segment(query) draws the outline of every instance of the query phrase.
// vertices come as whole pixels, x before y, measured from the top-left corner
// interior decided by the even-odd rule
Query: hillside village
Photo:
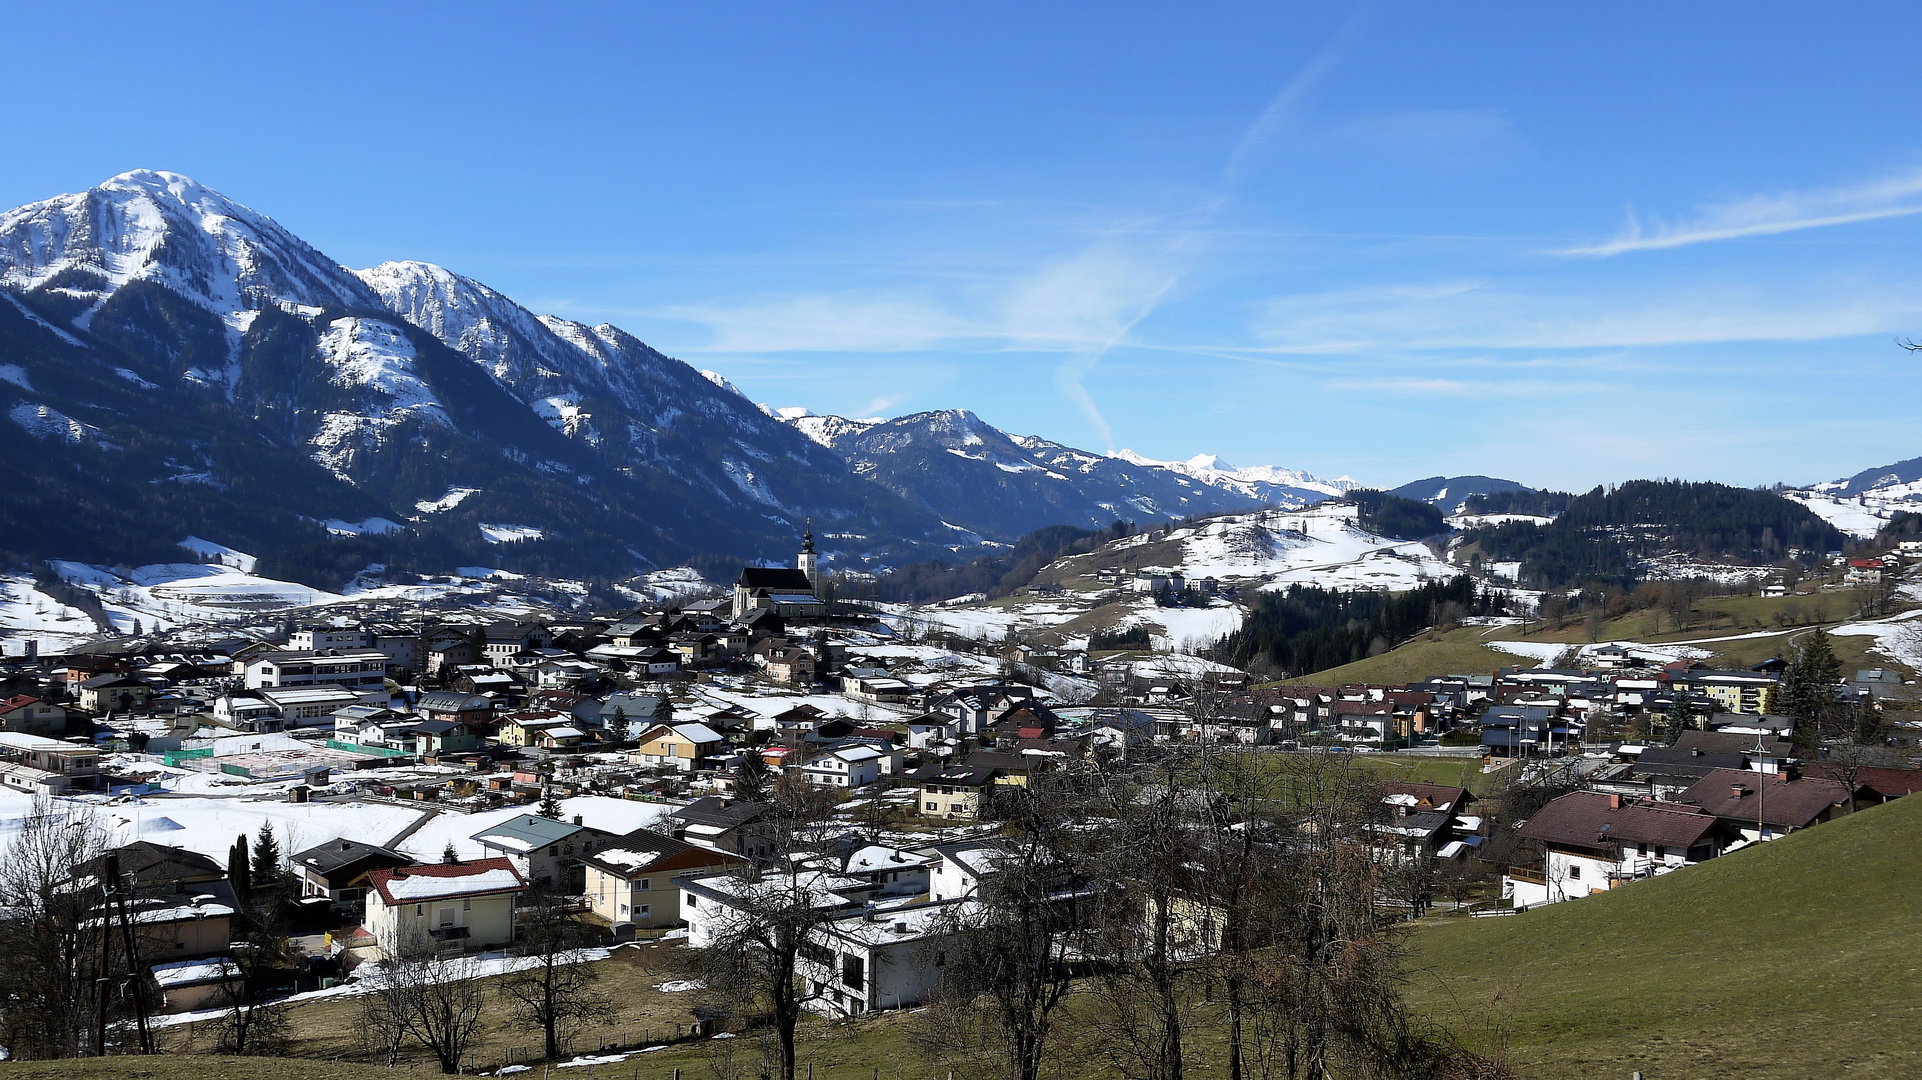
[[[1340,585],[1383,574],[1396,589],[1441,579],[1452,564],[1424,545],[1370,537],[1340,506],[1170,526],[1052,564],[1012,602],[1053,622],[994,625],[994,605],[910,607],[838,595],[857,590],[825,574],[810,531],[791,567],[743,566],[728,587],[596,615],[490,617],[482,608],[385,609],[377,621],[330,612],[260,637],[196,628],[192,648],[126,648],[131,642],[9,657],[0,678],[0,838],[25,851],[57,821],[80,822],[98,839],[48,887],[82,899],[71,918],[128,927],[114,1015],[164,1033],[175,1020],[214,1022],[233,1040],[237,1019],[375,987],[411,962],[476,979],[543,955],[598,965],[623,943],[667,942],[688,970],[745,949],[778,907],[799,939],[791,961],[806,1010],[840,1018],[923,1006],[942,994],[941,940],[977,931],[996,885],[1021,859],[1026,816],[1078,805],[1072,791],[1243,760],[1278,775],[1333,769],[1361,784],[1354,838],[1384,874],[1368,909],[1391,914],[1516,915],[1660,877],[1914,792],[1922,783],[1913,676],[1893,667],[1843,671],[1831,648],[1854,624],[1804,632],[1792,649],[1744,667],[1716,667],[1673,643],[1497,641],[1539,660],[1395,683],[1268,681],[1153,640],[1100,648],[1121,613],[1233,613],[1214,634],[1238,627],[1246,599],[1320,569]],[[1843,557],[1816,589],[1899,588],[1922,543],[1902,535],[1883,554]],[[1174,952],[1222,949],[1209,885],[1192,880],[1176,889],[1193,908]],[[726,1035],[728,1024],[696,1009],[675,1025],[677,1039]],[[572,1045],[564,1019],[553,1019],[548,1059]],[[1517,629],[1514,615],[1469,620],[1487,631]],[[1141,920],[1141,893],[1124,888],[1118,899]],[[1084,618],[1107,608],[1106,632]]]

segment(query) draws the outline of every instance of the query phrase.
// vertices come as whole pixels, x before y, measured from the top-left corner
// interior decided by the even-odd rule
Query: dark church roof
[[[735,585],[752,589],[813,593],[814,587],[807,574],[798,569],[777,567],[744,567]]]

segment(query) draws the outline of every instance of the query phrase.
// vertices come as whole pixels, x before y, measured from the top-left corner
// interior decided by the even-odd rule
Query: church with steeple
[[[795,568],[763,567],[744,567],[733,586],[733,617],[737,622],[756,610],[767,610],[782,618],[823,618],[829,613],[824,599],[825,583],[821,577],[809,520]]]

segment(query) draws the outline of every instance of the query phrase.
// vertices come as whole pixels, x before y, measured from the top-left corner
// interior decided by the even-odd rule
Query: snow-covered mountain
[[[0,494],[11,554],[136,559],[188,532],[261,553],[268,564],[297,550],[305,570],[337,578],[393,557],[452,565],[515,562],[537,571],[620,574],[654,563],[788,556],[804,518],[850,542],[843,556],[913,557],[953,549],[958,539],[937,517],[855,476],[840,458],[759,409],[725,382],[664,356],[619,329],[537,316],[487,286],[431,264],[393,261],[356,274],[259,213],[177,174],[142,171],[0,215],[0,412],[0,445],[40,467]],[[411,520],[406,529],[337,539],[319,521]]]
[[[1170,469],[1209,485],[1240,493],[1258,501],[1285,507],[1309,505],[1331,498],[1337,498],[1364,485],[1347,476],[1326,480],[1305,472],[1273,466],[1235,467],[1209,454],[1198,455],[1184,461],[1157,461],[1124,449],[1115,456],[1135,464]]]
[[[1154,462],[1126,451],[1114,456],[1091,453],[1034,436],[1014,435],[989,425],[967,409],[928,412],[887,420],[818,416],[799,408],[772,409],[772,414],[845,458],[855,470],[908,500],[940,514],[945,522],[1002,542],[1049,524],[1107,525],[1118,518],[1153,519],[1242,510],[1265,504],[1294,508],[1323,501],[1354,485],[1352,481],[1327,482],[1282,469],[1231,470],[1206,457],[1184,463]]]
[[[1812,485],[1804,489],[1783,491],[1784,496],[1800,503],[1844,532],[1863,539],[1875,535],[1898,513],[1922,514],[1922,458],[1914,458],[1861,471],[1849,477]]]

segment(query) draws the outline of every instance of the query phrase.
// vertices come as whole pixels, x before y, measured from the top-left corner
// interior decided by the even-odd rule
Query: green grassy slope
[[[1922,843],[1922,798],[1902,800],[1658,879],[1632,884],[1614,892],[1499,919],[1441,921],[1419,929],[1413,941],[1411,1003],[1441,1022],[1479,1027],[1491,999],[1509,1017],[1512,1058],[1528,1077],[1624,1079],[1637,1069],[1650,1080],[1680,1077],[1912,1077],[1922,1074],[1922,896],[1915,852]]]

